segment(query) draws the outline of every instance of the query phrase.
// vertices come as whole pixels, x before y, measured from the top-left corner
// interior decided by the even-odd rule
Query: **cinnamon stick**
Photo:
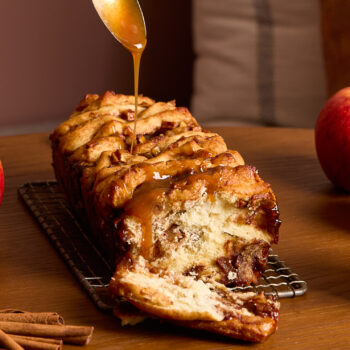
[[[67,344],[81,345],[85,345],[89,344],[90,341],[92,337],[92,332],[90,335],[86,336],[78,336],[68,337],[68,336],[63,339],[63,342]]]
[[[21,346],[14,340],[8,335],[3,331],[0,328],[0,345],[6,349],[11,350],[24,350],[22,346]]]
[[[60,324],[60,325],[64,324],[64,320],[59,314],[52,312],[43,312],[33,313],[20,310],[6,309],[4,310],[0,310],[0,321],[5,321],[20,322],[29,323],[52,324]]]
[[[24,336],[20,335],[16,335],[10,334],[9,336],[12,338],[16,339],[19,338],[41,342],[58,345],[62,345],[62,340],[56,339],[46,338],[38,337]]]
[[[88,344],[91,338],[93,331],[94,327],[82,326],[51,325],[18,322],[4,321],[0,321],[0,329],[9,334],[21,335],[30,336],[36,336],[46,338],[62,339],[64,343],[80,344],[83,345]]]
[[[10,335],[12,339],[13,339],[20,345],[27,350],[61,350],[62,348],[62,340],[50,339],[39,338],[33,337],[29,337],[14,335]]]

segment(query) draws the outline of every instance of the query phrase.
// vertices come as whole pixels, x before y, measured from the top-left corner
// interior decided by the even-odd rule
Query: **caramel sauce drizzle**
[[[167,174],[163,174],[154,170],[149,170],[148,181],[142,184],[134,193],[131,200],[126,204],[124,210],[127,215],[134,216],[140,220],[142,229],[141,248],[141,254],[146,259],[152,259],[154,253],[153,230],[153,217],[162,210],[161,205],[161,198],[174,186],[178,186],[177,181],[181,181],[181,177],[189,174],[192,179],[187,178],[179,185],[184,187],[194,181],[198,180],[198,176],[206,183],[209,200],[214,200],[214,189],[216,188],[218,178],[214,179],[211,173],[203,174],[203,169],[198,165],[193,165],[192,170],[174,178],[168,173],[177,173],[179,169],[167,169]],[[134,120],[134,126],[130,154],[136,145],[138,105],[139,74],[141,57],[147,43],[146,32],[146,28],[142,12],[139,4],[137,0],[92,0],[99,15],[106,26],[117,40],[132,54],[134,70],[135,117]]]
[[[146,46],[147,41],[146,34],[146,28],[141,8],[137,0],[93,0],[93,3],[100,17],[106,26],[117,40],[127,49],[129,50],[133,57],[134,75],[135,114],[133,134],[130,151],[131,154],[137,141],[136,138],[136,130],[138,110],[138,100],[139,78],[140,63],[142,54]]]
[[[171,179],[165,179],[163,180],[155,180],[147,182],[142,185],[135,191],[131,201],[128,202],[124,208],[126,215],[133,216],[140,220],[142,232],[141,243],[141,254],[146,260],[151,260],[153,256],[153,217],[163,209],[160,206],[161,198],[171,187]]]

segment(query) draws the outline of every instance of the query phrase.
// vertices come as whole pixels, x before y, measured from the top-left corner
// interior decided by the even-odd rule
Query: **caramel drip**
[[[133,149],[136,144],[136,128],[137,124],[138,106],[138,98],[139,78],[139,74],[140,64],[142,52],[134,52],[136,51],[132,52],[134,68],[134,84],[135,104],[135,112],[134,127],[132,141],[130,151],[130,153],[133,153]]]
[[[126,215],[135,217],[140,221],[142,230],[141,247],[141,254],[144,258],[149,260],[152,259],[153,253],[153,219],[161,210],[161,199],[170,188],[171,184],[170,179],[166,179],[164,180],[155,180],[147,182],[140,186],[135,192],[131,201],[129,201],[125,207],[125,211]]]
[[[142,12],[139,4],[137,0],[93,0],[94,5],[102,20],[113,35],[125,48],[129,50],[133,57],[134,75],[135,112],[135,117],[133,134],[130,152],[131,154],[136,143],[136,133],[138,102],[139,72],[141,57],[147,43],[146,32],[146,28]]]

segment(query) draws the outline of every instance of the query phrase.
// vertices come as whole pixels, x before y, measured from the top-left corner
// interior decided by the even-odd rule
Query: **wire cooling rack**
[[[108,284],[113,272],[111,267],[92,240],[73,215],[64,196],[60,191],[56,181],[52,181],[24,183],[18,190],[20,196],[49,239],[98,308],[106,312],[113,308],[114,301],[108,291]],[[270,251],[268,262],[264,273],[258,285],[245,287],[236,287],[231,290],[239,290],[260,292],[261,291],[268,295],[274,295],[280,298],[296,297],[304,294],[307,290],[307,284],[282,261],[279,256]]]

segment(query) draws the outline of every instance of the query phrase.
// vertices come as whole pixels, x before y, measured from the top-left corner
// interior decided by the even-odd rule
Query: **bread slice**
[[[262,180],[254,167],[246,165],[238,151],[228,150],[224,141],[220,136],[202,129],[187,109],[176,107],[174,102],[156,102],[146,97],[140,97],[137,125],[137,144],[131,153],[135,117],[133,96],[118,95],[108,92],[101,96],[89,94],[78,106],[69,119],[61,124],[52,135],[53,162],[57,179],[80,220],[97,240],[106,257],[116,269],[110,284],[110,292],[121,300],[114,313],[126,323],[134,323],[146,317],[159,317],[178,324],[252,341],[262,341],[276,330],[279,302],[261,294],[233,292],[230,287],[257,283],[265,267],[270,246],[278,241],[279,213],[275,197],[269,185]],[[130,313],[131,304],[138,312]]]
[[[156,274],[150,271],[148,263],[140,256],[136,262],[130,260],[119,267],[110,284],[111,291],[120,296],[136,308],[132,308],[124,301],[114,311],[124,324],[134,324],[144,320],[145,318],[157,316],[182,326],[209,331],[231,337],[254,342],[262,342],[276,330],[279,311],[279,303],[273,298],[266,298],[263,293],[257,294],[253,292],[234,292],[220,283],[212,282],[204,282],[200,279],[195,279],[191,276],[185,276],[176,273],[166,272]]]

